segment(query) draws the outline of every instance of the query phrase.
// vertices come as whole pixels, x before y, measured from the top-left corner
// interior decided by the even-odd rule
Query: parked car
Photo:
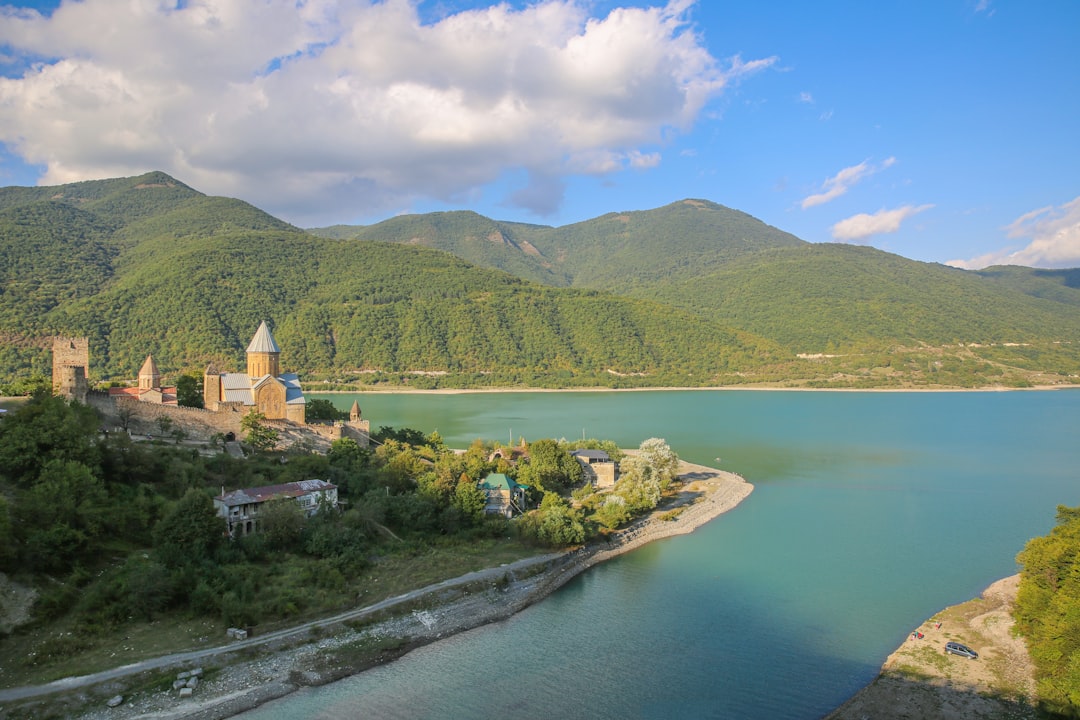
[[[945,654],[953,654],[972,659],[978,659],[978,653],[965,645],[955,642],[947,642],[945,646]]]

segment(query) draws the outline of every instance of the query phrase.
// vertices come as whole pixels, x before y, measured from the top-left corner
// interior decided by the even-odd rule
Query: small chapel
[[[272,420],[287,420],[301,425],[305,423],[305,410],[306,402],[297,373],[280,373],[279,357],[281,351],[271,333],[267,323],[263,320],[246,350],[247,367],[244,373],[218,371],[213,365],[208,366],[204,374],[204,408],[217,412],[234,407],[246,413],[253,410]]]

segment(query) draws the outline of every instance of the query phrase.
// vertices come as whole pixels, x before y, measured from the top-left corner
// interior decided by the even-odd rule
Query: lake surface
[[[464,447],[474,439],[605,437],[632,448],[648,437],[663,437],[686,460],[741,473],[756,489],[739,507],[687,536],[664,540],[596,567],[539,604],[511,618],[414,651],[400,660],[325,687],[308,689],[244,715],[248,720],[279,718],[818,718],[833,709],[874,678],[883,660],[915,626],[944,607],[972,598],[994,580],[1016,572],[1015,557],[1028,539],[1051,530],[1057,504],[1080,505],[1080,389],[1050,392],[902,393],[695,391],[326,396],[346,410],[356,397],[372,426],[408,426],[427,432],[437,429],[449,444]]]

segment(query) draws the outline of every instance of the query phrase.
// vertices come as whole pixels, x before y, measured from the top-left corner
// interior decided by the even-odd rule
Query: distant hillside
[[[0,219],[0,257],[4,258],[0,316],[0,366],[5,376],[47,371],[46,336],[56,332],[90,336],[93,374],[100,378],[131,379],[149,351],[164,371],[200,370],[209,362],[239,367],[247,340],[262,319],[271,319],[287,365],[308,375],[348,379],[356,371],[376,371],[387,376],[421,370],[430,385],[445,373],[471,384],[701,384],[737,366],[788,357],[776,345],[654,303],[587,291],[557,290],[469,264],[441,251],[375,242],[330,240],[306,234],[239,201],[206,197],[157,173],[138,178],[44,189],[8,189]]]
[[[309,231],[325,237],[350,238],[420,245],[446,251],[478,265],[506,270],[520,277],[560,287],[577,287],[608,290],[625,295],[628,285],[641,286],[665,285],[673,279],[705,275],[734,259],[763,249],[803,246],[807,243],[741,212],[708,201],[684,200],[654,210],[616,213],[559,228],[494,221],[472,212],[436,213],[400,216],[369,227],[337,226]]]
[[[612,214],[559,228],[501,223],[470,213],[438,213],[397,218],[369,227],[335,226],[334,236],[424,245],[445,250],[480,265],[499,268],[548,285],[589,288],[663,302],[770,339],[797,352],[906,343],[997,343],[1042,340],[1068,341],[1079,338],[1080,318],[1062,305],[1080,305],[1080,270],[1052,271],[1023,268],[993,268],[977,273],[911,260],[870,248],[841,244],[810,244],[765,224],[744,213],[702,200],[685,200],[653,210]]]
[[[48,371],[47,337],[55,333],[89,335],[96,378],[128,380],[150,351],[166,374],[201,369],[209,362],[238,368],[245,343],[261,319],[271,320],[287,367],[330,382],[376,381],[422,385],[644,386],[758,383],[856,387],[1080,382],[1080,272],[998,268],[976,273],[910,260],[862,246],[809,244],[738,211],[705,201],[687,200],[653,210],[612,214],[560,228],[495,221],[470,212],[404,216],[364,228],[337,227],[306,233],[238,200],[208,197],[161,173],[45,188],[0,188],[0,380]]]
[[[1021,292],[989,276],[941,265],[917,262],[872,248],[840,244],[810,244],[758,253],[734,260],[707,276],[671,283],[648,293],[649,297],[691,310],[722,323],[731,324],[802,352],[818,352],[893,342],[932,344],[1058,341],[1080,339],[1080,314],[1053,300]]]

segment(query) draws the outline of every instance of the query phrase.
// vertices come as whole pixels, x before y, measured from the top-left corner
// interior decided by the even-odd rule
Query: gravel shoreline
[[[914,629],[915,637],[909,637],[887,658],[877,678],[824,718],[830,720],[896,719],[915,718],[922,720],[968,720],[972,718],[1009,718],[1013,720],[1036,720],[1040,715],[1036,709],[1037,697],[1034,666],[1024,639],[1014,634],[1012,612],[1020,581],[1019,574],[992,583],[978,598],[946,608]],[[975,661],[943,654],[944,642],[959,641],[978,650],[979,659]]]
[[[466,630],[502,620],[543,599],[588,568],[654,541],[690,532],[738,505],[754,488],[738,475],[684,462],[680,466],[680,488],[674,499],[616,534],[576,550],[538,557],[501,568],[494,568],[423,589],[393,602],[392,608],[331,619],[313,631],[266,645],[254,651],[223,648],[219,654],[199,661],[213,669],[189,698],[179,699],[175,691],[146,691],[127,694],[135,678],[110,681],[48,702],[51,709],[66,705],[65,715],[91,720],[223,720],[305,687],[329,683],[402,656],[410,650]],[[105,707],[107,698],[123,694],[125,702],[116,708]],[[369,648],[360,661],[350,661],[350,648]],[[191,670],[192,662],[174,665],[169,670]],[[370,648],[385,648],[372,654]]]

